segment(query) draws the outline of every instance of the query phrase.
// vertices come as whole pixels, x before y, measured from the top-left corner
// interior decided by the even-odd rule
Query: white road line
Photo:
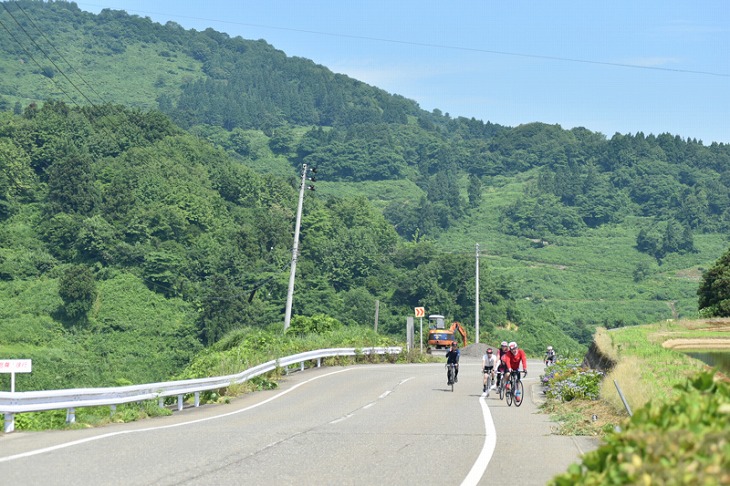
[[[334,420],[329,423],[331,424],[335,424],[343,421],[351,417],[356,413],[361,410],[365,410],[372,407],[372,406],[376,405],[377,401],[375,401],[367,404],[362,407],[356,411],[349,414],[340,418]],[[395,388],[393,390],[389,390],[385,392],[378,397],[378,400],[383,399],[393,392]],[[396,388],[406,382],[416,377],[410,377],[403,380],[396,385]]]
[[[483,447],[477,459],[469,472],[460,485],[467,486],[477,485],[484,474],[494,452],[496,445],[496,429],[488,406],[485,399],[486,394],[484,392],[479,399],[483,414],[485,429],[485,438]]]
[[[87,438],[74,441],[45,448],[30,451],[10,456],[0,458],[0,463],[37,455],[69,447],[124,434],[138,433],[164,429],[194,424],[226,417],[251,410],[281,397],[302,386],[318,379],[326,377],[335,374],[352,370],[353,368],[346,368],[329,373],[311,378],[259,403],[247,407],[239,410],[219,415],[173,424],[134,430],[120,431]]]
[[[231,412],[219,415],[173,424],[134,430],[119,431],[69,442],[49,447],[38,449],[0,458],[0,463],[7,462],[27,457],[29,457],[86,443],[107,438],[126,434],[146,432],[194,424],[226,417],[251,410],[281,397],[302,386],[319,379],[343,372],[350,371],[356,368],[346,368],[308,379],[276,395],[256,404]],[[329,423],[336,423],[352,416],[351,414]],[[387,391],[378,398],[384,398],[393,391]],[[414,378],[414,376],[401,381],[398,386]]]
[[[331,424],[335,424],[343,421],[350,418],[355,414],[353,413],[351,413],[344,416],[334,420],[329,423]]]

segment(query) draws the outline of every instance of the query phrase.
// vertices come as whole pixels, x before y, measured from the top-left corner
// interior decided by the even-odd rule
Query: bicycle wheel
[[[448,383],[449,381],[451,388],[452,393],[454,389],[454,381],[455,371],[453,366],[449,366],[449,370],[448,377],[449,375]]]
[[[510,388],[506,390],[505,395],[506,393],[506,401],[508,406],[511,406],[513,401],[513,396],[514,384],[512,379],[510,379]]]
[[[521,405],[524,400],[525,395],[524,394],[524,388],[523,384],[521,380],[518,380],[515,384],[515,393],[520,397],[519,401],[516,397],[515,399],[515,403],[516,407],[522,406]]]
[[[503,376],[499,386],[499,396],[500,400],[503,400],[505,396],[505,387],[504,378]]]

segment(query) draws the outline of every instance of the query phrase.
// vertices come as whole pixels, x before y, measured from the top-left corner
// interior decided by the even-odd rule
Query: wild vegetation
[[[566,431],[602,436],[602,444],[598,449],[585,455],[581,463],[571,466],[567,472],[554,478],[550,484],[628,484],[654,482],[665,484],[724,484],[728,482],[730,442],[727,437],[727,417],[730,412],[730,387],[727,380],[705,370],[703,364],[679,352],[663,347],[662,343],[670,339],[698,339],[721,342],[726,336],[727,323],[707,321],[687,321],[678,323],[670,322],[612,330],[599,329],[596,336],[596,352],[614,364],[601,382],[601,374],[575,365],[566,365],[549,368],[543,379],[547,389],[548,401],[544,408],[555,415]],[[629,418],[614,383],[618,384],[634,415]]]
[[[473,339],[475,306],[475,243],[480,243],[479,306],[481,342],[510,337],[535,356],[550,342],[561,350],[585,350],[597,326],[612,328],[698,315],[697,288],[704,272],[726,249],[730,215],[730,146],[667,134],[603,134],[539,123],[510,127],[423,110],[414,102],[334,73],[305,59],[288,57],[265,42],[233,38],[209,28],[200,33],[107,9],[98,16],[82,12],[73,2],[4,1],[0,34],[0,293],[0,356],[33,358],[34,373],[18,378],[20,390],[163,380],[179,372],[200,353],[240,329],[264,329],[273,333],[282,325],[301,166],[317,166],[316,191],[305,194],[293,316],[328,316],[345,327],[372,326],[378,301],[378,332],[402,341],[407,317],[417,305],[464,323]]]
[[[549,484],[558,485],[650,484],[654,482],[661,484],[703,484],[714,485],[727,484],[730,480],[730,443],[727,432],[728,410],[730,406],[730,386],[726,382],[714,381],[711,373],[704,372],[677,388],[677,398],[670,401],[653,401],[638,410],[628,421],[624,422],[620,431],[607,434],[602,445],[596,450],[585,454],[581,463],[570,466],[567,472],[554,478]]]

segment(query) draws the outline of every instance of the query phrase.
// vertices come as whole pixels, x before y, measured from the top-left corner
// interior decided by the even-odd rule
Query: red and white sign
[[[416,307],[415,310],[415,317],[417,318],[421,318],[425,316],[425,308],[423,307]]]
[[[0,360],[0,373],[30,373],[32,370],[32,359],[6,359],[4,360]]]

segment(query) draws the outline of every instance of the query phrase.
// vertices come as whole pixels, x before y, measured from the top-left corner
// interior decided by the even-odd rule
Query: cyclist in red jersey
[[[504,378],[509,387],[509,382],[510,372],[519,372],[520,363],[521,362],[525,377],[527,374],[527,360],[524,351],[518,348],[516,342],[510,342],[508,346],[510,351],[502,355],[501,360],[507,366],[507,371]]]

